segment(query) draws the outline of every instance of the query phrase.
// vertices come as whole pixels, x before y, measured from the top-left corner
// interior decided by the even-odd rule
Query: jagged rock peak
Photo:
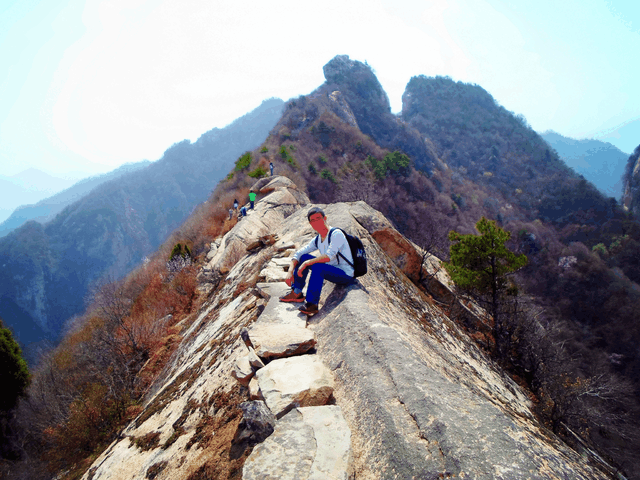
[[[324,66],[323,70],[326,81],[330,84],[335,84],[339,86],[341,90],[348,90],[365,100],[373,102],[390,113],[390,103],[386,93],[369,65],[363,63],[355,60],[351,60],[348,55],[337,55]]]

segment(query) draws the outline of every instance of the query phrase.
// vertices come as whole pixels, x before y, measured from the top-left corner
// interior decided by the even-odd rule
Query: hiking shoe
[[[315,314],[318,313],[318,306],[317,304],[313,304],[306,302],[304,306],[300,307],[299,310],[302,313],[310,316]]]
[[[282,296],[279,300],[282,302],[291,302],[289,303],[295,302],[300,303],[298,302],[302,302],[306,299],[302,293],[298,294],[295,293],[293,289],[286,295]]]

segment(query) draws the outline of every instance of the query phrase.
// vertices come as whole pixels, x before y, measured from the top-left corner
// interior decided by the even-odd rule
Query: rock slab
[[[269,359],[287,357],[303,354],[314,348],[317,342],[317,338],[315,333],[309,329],[293,325],[288,325],[269,324],[265,325],[256,325],[249,331],[249,335],[256,352],[259,357]]]
[[[267,479],[294,480],[346,480],[349,476],[351,461],[351,433],[339,406],[300,407],[291,411],[278,422],[272,435],[263,443],[254,448],[244,465],[243,479],[248,480]]]
[[[294,407],[315,406],[325,405],[329,401],[334,389],[334,382],[333,375],[316,355],[303,355],[294,357],[273,360],[264,368],[257,371],[256,376],[260,389],[267,405],[279,419]]]

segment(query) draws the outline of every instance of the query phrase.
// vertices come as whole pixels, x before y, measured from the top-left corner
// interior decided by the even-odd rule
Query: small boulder
[[[264,401],[264,398],[260,390],[259,384],[255,376],[250,379],[249,386],[248,385],[249,391],[249,398],[252,400],[260,400]]]
[[[255,445],[262,442],[273,433],[276,423],[276,418],[263,401],[258,400],[240,403],[239,408],[243,411],[243,416],[232,443],[236,444],[243,443],[247,446]]]
[[[248,355],[246,355],[238,358],[235,363],[234,368],[231,374],[239,383],[246,386],[254,375],[255,372],[250,363]]]
[[[259,370],[256,374],[259,386],[266,403],[278,419],[294,407],[307,406],[318,406],[327,404],[333,393],[334,387],[334,380],[332,374],[316,355],[304,355],[273,360],[264,368]]]
[[[253,347],[248,346],[249,352],[247,356],[248,359],[251,366],[256,370],[264,367],[265,365],[263,362],[256,353]]]

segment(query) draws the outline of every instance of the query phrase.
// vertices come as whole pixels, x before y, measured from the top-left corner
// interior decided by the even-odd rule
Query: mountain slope
[[[149,165],[152,162],[146,161],[124,165],[113,171],[106,174],[92,177],[82,180],[70,187],[52,196],[42,200],[32,205],[24,205],[17,208],[14,211],[4,222],[0,223],[0,237],[5,236],[13,230],[19,227],[28,221],[33,220],[41,223],[45,223],[51,220],[67,206],[86,195],[99,185],[128,173],[141,169]]]
[[[260,284],[261,271],[289,245],[290,251],[311,236],[305,214],[310,207],[291,184],[278,185],[266,185],[255,209],[223,238],[209,267],[216,269],[222,265],[229,268],[225,281],[209,294],[206,302],[182,335],[181,344],[163,377],[153,386],[141,412],[93,463],[83,478],[122,480],[149,478],[275,478],[303,480],[314,478],[363,478],[375,479],[456,477],[495,480],[574,478],[584,480],[611,477],[590,464],[535,422],[528,396],[511,380],[505,377],[457,326],[438,310],[410,281],[375,237],[383,230],[400,239],[387,220],[363,202],[325,206],[330,223],[356,233],[366,245],[371,270],[353,286],[324,290],[319,314],[307,323],[317,338],[317,353],[272,360],[264,370],[279,362],[314,357],[332,377],[332,402],[346,419],[350,465],[340,476],[313,476],[316,465],[332,453],[317,435],[317,449],[301,445],[299,438],[307,434],[298,428],[290,441],[266,438],[271,456],[252,458],[258,448],[242,448],[239,403],[249,399],[249,389],[240,387],[233,378],[247,352],[239,332],[262,321],[271,326],[280,320],[306,322],[292,307],[279,307],[274,291],[278,283]],[[246,252],[246,248],[262,231],[277,232],[282,240],[257,252]],[[274,408],[267,395],[280,387],[262,379],[259,368],[257,398],[265,397],[267,405]],[[290,406],[322,409],[312,389]],[[314,372],[291,368],[285,375],[288,388]],[[288,414],[276,423],[277,432],[290,423]],[[278,307],[281,315],[267,318]],[[247,418],[248,429],[257,427]],[[297,469],[284,468],[297,463]]]
[[[30,323],[39,325],[44,335],[55,341],[67,319],[83,310],[88,289],[102,278],[119,278],[141,263],[144,257],[155,251],[168,235],[182,223],[198,204],[206,200],[218,181],[226,175],[239,154],[260,144],[280,116],[283,101],[272,99],[223,129],[214,129],[204,134],[195,142],[183,141],[168,148],[162,158],[145,168],[100,185],[88,195],[64,209],[56,218],[43,227],[32,220],[0,240],[0,263],[2,270],[0,281],[0,313],[25,345],[37,338],[22,330],[22,325],[5,313],[5,309],[18,307],[30,317]]]
[[[596,140],[577,140],[566,137],[551,131],[540,134],[550,146],[555,149],[565,163],[574,170],[596,186],[603,194],[620,200],[623,193],[623,177],[627,160],[629,155],[621,151],[616,147],[609,143]]]

